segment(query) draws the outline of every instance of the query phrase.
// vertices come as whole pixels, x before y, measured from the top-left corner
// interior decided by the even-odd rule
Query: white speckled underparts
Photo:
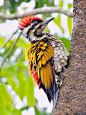
[[[55,38],[54,37],[54,36],[49,34],[48,40],[49,40],[52,45],[54,49],[54,55],[53,59],[54,61],[54,65],[55,71],[57,75],[56,74],[55,78],[57,85],[61,85],[62,83],[62,81],[63,77],[61,76],[62,72],[65,68],[65,67],[67,64],[68,59],[69,55],[67,52],[67,51],[64,45],[59,39]]]

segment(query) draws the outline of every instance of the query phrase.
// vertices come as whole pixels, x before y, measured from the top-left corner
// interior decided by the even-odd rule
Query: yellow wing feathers
[[[54,69],[53,66],[55,65],[51,66],[50,62],[50,58],[51,60],[54,54],[54,50],[50,43],[48,41],[47,43],[44,41],[40,41],[33,44],[32,42],[31,45],[27,51],[26,52],[26,57],[25,55],[26,60],[30,63],[29,64],[29,71],[31,67],[33,65],[35,64],[36,65],[38,77],[40,78],[42,83],[45,87],[47,89],[49,89],[51,85],[53,82]],[[30,64],[32,64],[31,66]]]
[[[50,64],[50,63],[49,61],[46,65],[45,63],[45,66],[42,66],[41,69],[41,80],[46,89],[49,89],[51,85],[52,82],[53,84],[53,77],[52,68]]]

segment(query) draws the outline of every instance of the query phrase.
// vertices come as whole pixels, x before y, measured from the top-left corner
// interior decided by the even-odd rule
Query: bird
[[[54,37],[54,36],[47,32],[44,32],[45,28],[47,27],[49,22],[50,22],[55,18],[49,18],[44,21],[40,18],[34,15],[26,15],[26,16],[20,19],[19,20],[19,28],[24,36],[29,40],[30,44],[30,45],[27,50],[25,54],[25,58],[28,63],[29,75],[32,76],[33,79],[36,84],[37,86],[38,84],[39,89],[43,89],[50,103],[53,99],[53,106],[55,109],[58,100],[59,90],[62,84],[63,78],[62,73],[65,69],[68,63],[68,54],[66,49],[63,43],[59,39]],[[52,27],[53,29],[53,26]]]

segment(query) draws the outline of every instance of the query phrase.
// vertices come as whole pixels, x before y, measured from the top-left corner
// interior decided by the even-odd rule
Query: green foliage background
[[[19,38],[14,49],[12,51],[4,63],[2,67],[1,69],[0,67],[0,115],[21,115],[21,112],[26,109],[26,110],[29,109],[30,106],[33,106],[35,111],[35,114],[38,115],[47,115],[50,113],[46,113],[46,108],[43,108],[43,109],[41,112],[38,108],[36,102],[37,104],[37,101],[34,96],[34,87],[35,85],[33,81],[31,76],[29,76],[28,71],[28,67],[24,65],[25,59],[25,53],[29,45],[22,36],[19,36]],[[0,8],[1,13],[3,10],[3,15],[6,15],[7,10],[8,11],[12,14],[16,13],[17,9],[17,7],[21,5],[22,2],[30,2],[30,0],[10,0],[4,0],[4,4]],[[2,61],[6,56],[12,47],[15,42],[17,38],[13,39],[14,40],[10,39],[5,45],[6,41],[6,36],[1,36],[0,39],[0,50],[5,50],[1,53],[0,54],[0,61],[2,64]],[[16,108],[11,95],[10,94],[7,89],[7,85],[10,85],[12,88],[20,98],[23,102],[23,99],[26,95],[27,99],[27,106],[25,106],[18,110]],[[70,41],[69,39],[64,37],[64,33],[65,33],[64,29],[61,24],[61,14],[59,13],[56,19],[54,19],[55,24],[60,28],[62,32],[62,37],[58,36],[58,33],[57,33],[54,35],[55,37],[60,39],[64,44],[67,49],[68,53],[69,52],[70,46]],[[54,0],[35,0],[35,7],[34,9],[42,7],[45,5],[48,6],[54,6],[56,7],[54,3]],[[67,16],[67,21],[69,33],[70,34],[69,38],[72,34],[72,18],[68,17]],[[21,48],[21,53],[19,54],[18,55],[13,63],[11,63],[11,58],[14,54],[18,48]],[[49,13],[44,13],[46,14],[42,14],[42,18],[44,19],[48,17],[51,17],[51,14]],[[59,0],[59,7],[63,7],[64,2],[62,1],[64,0]],[[4,19],[0,19],[1,24],[2,23],[7,21]],[[68,9],[69,9],[73,6],[72,4],[68,4]],[[13,35],[13,36],[19,34],[19,33],[17,30]],[[45,32],[49,32],[49,30],[50,29],[46,28]],[[6,78],[6,82],[5,82],[1,79]],[[23,8],[23,10],[27,9],[28,8]]]

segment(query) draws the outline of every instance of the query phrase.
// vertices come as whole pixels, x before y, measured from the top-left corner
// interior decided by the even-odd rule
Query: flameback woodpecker
[[[45,21],[44,21],[40,18],[37,17],[33,15],[29,15],[31,16],[26,16],[21,19],[20,18],[19,28],[22,32],[23,34],[31,43],[30,47],[27,49],[25,57],[28,62],[29,73],[33,78],[35,82],[39,87],[40,88],[42,88],[46,94],[48,98],[48,99],[50,103],[52,99],[53,101],[53,107],[55,107],[58,99],[58,95],[59,87],[61,86],[62,82],[62,78],[61,74],[67,64],[68,57],[68,53],[67,53],[66,49],[63,44],[59,39],[55,38],[54,37],[54,36],[48,33],[43,32],[43,30],[47,27],[48,23],[54,19],[54,18],[49,19]]]

